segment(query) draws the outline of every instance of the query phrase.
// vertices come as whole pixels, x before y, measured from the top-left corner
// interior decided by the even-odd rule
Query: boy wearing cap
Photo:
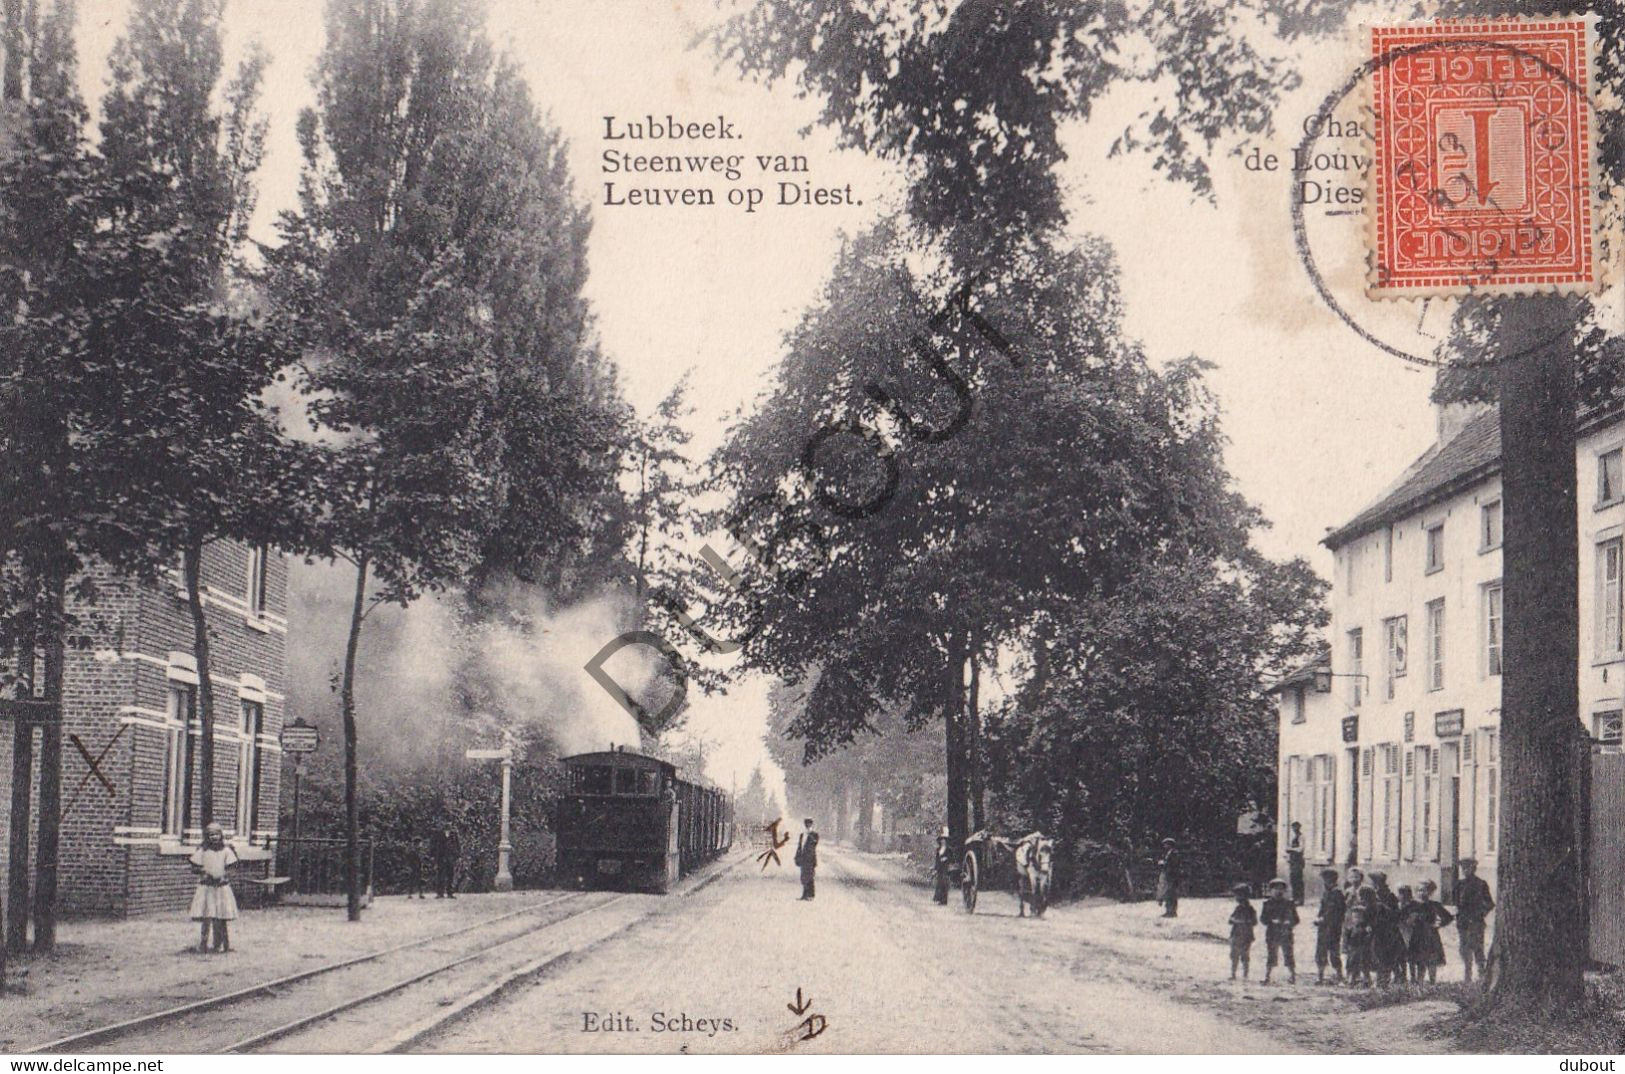
[[[1267,961],[1264,982],[1268,983],[1278,958],[1289,971],[1289,983],[1295,983],[1296,979],[1293,945],[1293,930],[1300,920],[1296,906],[1288,894],[1288,884],[1285,879],[1275,878],[1269,884],[1270,893],[1260,912],[1260,922],[1264,925],[1267,950]]]
[[[1317,933],[1315,957],[1317,969],[1317,983],[1324,983],[1328,963],[1334,971],[1336,983],[1343,981],[1343,968],[1341,952],[1342,934],[1347,905],[1346,897],[1338,884],[1339,878],[1335,869],[1328,868],[1321,871],[1323,891],[1315,923]]]
[[[1255,927],[1258,921],[1258,915],[1250,901],[1251,888],[1245,883],[1237,883],[1231,888],[1237,902],[1228,920],[1231,926],[1230,939],[1230,979],[1235,981],[1238,965],[1244,980],[1250,975],[1250,947],[1255,938]]]

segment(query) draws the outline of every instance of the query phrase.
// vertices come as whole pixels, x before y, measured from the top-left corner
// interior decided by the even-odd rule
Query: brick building
[[[200,841],[197,676],[190,618],[177,570],[158,585],[145,585],[99,570],[96,599],[74,609],[90,645],[70,649],[66,671],[59,893],[64,914],[124,915],[185,907],[195,883],[187,858]],[[215,713],[215,816],[242,859],[242,878],[268,876],[276,839],[281,767],[278,737],[283,724],[288,565],[279,552],[219,541],[205,550],[202,568],[205,607],[211,630]],[[13,727],[0,726],[0,832],[10,831]],[[8,841],[0,841],[0,896],[9,891]],[[256,885],[239,884],[239,897],[253,902]],[[33,822],[37,829],[37,742]]]

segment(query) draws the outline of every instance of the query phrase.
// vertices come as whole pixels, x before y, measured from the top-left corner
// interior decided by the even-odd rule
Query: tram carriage
[[[732,843],[732,805],[723,791],[680,778],[672,763],[622,749],[563,757],[568,782],[557,820],[558,875],[577,886],[627,888],[665,892],[681,877],[725,851]]]

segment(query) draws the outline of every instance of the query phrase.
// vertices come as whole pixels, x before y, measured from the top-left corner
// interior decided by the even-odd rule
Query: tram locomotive
[[[682,876],[721,854],[731,845],[733,830],[732,803],[723,791],[679,778],[676,767],[662,760],[620,749],[561,758],[567,777],[567,791],[561,801],[556,829],[558,873],[564,881],[591,888],[630,888],[665,893]]]

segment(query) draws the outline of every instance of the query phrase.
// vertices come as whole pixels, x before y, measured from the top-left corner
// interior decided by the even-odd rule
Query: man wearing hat
[[[1342,936],[1347,906],[1346,896],[1339,886],[1339,878],[1335,869],[1328,868],[1321,871],[1322,893],[1316,920],[1316,951],[1317,983],[1324,983],[1328,965],[1333,969],[1336,983],[1343,981],[1343,967],[1341,954]]]
[[[1291,894],[1295,905],[1303,906],[1305,901],[1305,853],[1301,822],[1293,821],[1290,826],[1286,849]]]
[[[803,888],[802,901],[809,901],[815,897],[815,873],[817,865],[817,847],[820,835],[814,830],[813,818],[804,818],[804,830],[799,838],[797,849],[794,856],[794,863],[800,868],[800,876]]]
[[[1182,863],[1174,837],[1165,837],[1162,841],[1163,856],[1158,863],[1159,871],[1156,898],[1164,907],[1163,917],[1172,918],[1177,916],[1178,901],[1182,879]]]
[[[934,900],[937,904],[946,905],[948,901],[952,860],[952,853],[950,845],[950,830],[946,827],[942,827],[936,841],[934,864],[935,885]]]
[[[1464,981],[1472,982],[1475,964],[1482,978],[1486,965],[1484,941],[1487,916],[1495,907],[1487,882],[1477,876],[1477,860],[1468,856],[1459,862],[1462,874],[1456,890],[1456,922],[1464,971]]]
[[[1269,896],[1260,908],[1259,919],[1264,926],[1267,951],[1266,971],[1263,982],[1268,983],[1278,960],[1287,968],[1291,984],[1296,982],[1293,930],[1300,920],[1296,905],[1288,894],[1288,882],[1282,878],[1274,878],[1269,885]]]

